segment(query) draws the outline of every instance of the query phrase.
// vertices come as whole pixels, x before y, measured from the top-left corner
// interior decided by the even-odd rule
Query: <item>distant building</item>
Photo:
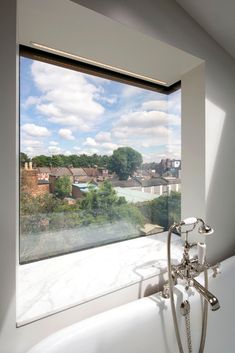
[[[137,178],[131,178],[127,180],[120,180],[117,178],[111,178],[110,181],[113,187],[129,188],[140,187],[141,183],[140,182]]]
[[[167,182],[167,194],[169,194],[173,191],[177,192],[181,192],[181,179],[172,177],[166,177],[164,178]]]
[[[102,181],[103,181],[109,178],[109,172],[107,168],[102,167],[98,167],[97,169],[98,171],[98,175],[97,180]]]
[[[69,168],[70,171],[73,177],[73,183],[76,183],[87,182],[91,179],[90,178],[87,174],[83,168]]]
[[[173,177],[162,177],[148,178],[134,177],[127,180],[121,180],[114,178],[110,180],[112,185],[118,192],[120,196],[125,196],[126,193],[126,199],[130,202],[137,202],[139,201],[133,201],[138,199],[143,201],[147,201],[148,197],[142,196],[136,194],[134,197],[134,192],[130,193],[130,190],[140,192],[144,194],[149,194],[154,195],[148,198],[150,199],[148,200],[158,197],[162,195],[170,195],[171,191],[175,191],[180,192],[181,190],[181,180],[177,178]]]
[[[72,197],[75,199],[80,199],[88,192],[92,189],[96,189],[98,188],[95,184],[89,183],[74,183],[72,186]]]
[[[141,180],[141,191],[145,193],[157,194],[160,196],[164,193],[164,189],[166,189],[167,183],[167,181],[163,178],[159,177],[157,178],[153,178],[146,180]]]
[[[172,168],[180,168],[181,166],[181,160],[172,160]]]
[[[149,179],[151,178],[151,171],[149,170],[144,169],[142,170],[143,169],[139,169],[134,173],[134,177],[138,178]]]
[[[181,160],[172,159],[172,160],[168,158],[169,159],[162,159],[158,164],[156,167],[156,172],[160,174],[162,176],[173,176],[178,178],[180,176],[181,164]]]
[[[39,167],[35,170],[37,170],[38,181],[48,181],[49,183],[49,176],[51,172],[52,171],[50,167]]]
[[[49,193],[49,182],[47,181],[43,181],[45,182],[38,181],[38,173],[36,169],[30,169],[26,168],[28,169],[22,169],[21,172],[21,187],[22,191],[26,192],[32,195],[32,196],[36,196],[45,194]]]
[[[114,187],[114,189],[119,197],[124,197],[128,203],[137,203],[151,201],[155,199],[159,195],[149,193],[145,193],[140,190],[136,190],[136,188],[132,188],[124,187],[126,188],[120,187]]]
[[[50,173],[49,178],[49,187],[50,193],[54,193],[55,191],[55,183],[58,178],[66,176],[69,177],[69,178],[71,182],[71,186],[73,182],[73,176],[69,168],[65,167],[60,167],[58,168],[54,168],[52,172]]]
[[[102,181],[106,180],[109,176],[108,171],[106,168],[100,168],[96,167],[92,168],[83,168],[63,167],[58,167],[60,168],[55,168],[52,170],[42,170],[42,172],[45,172],[45,175],[40,174],[43,178],[47,177],[46,172],[48,172],[49,176],[50,192],[54,194],[55,188],[55,181],[59,178],[65,176],[69,177],[72,187],[72,184],[78,184],[91,182]]]
[[[83,168],[83,169],[87,175],[89,177],[95,179],[99,176],[98,169],[96,168]]]

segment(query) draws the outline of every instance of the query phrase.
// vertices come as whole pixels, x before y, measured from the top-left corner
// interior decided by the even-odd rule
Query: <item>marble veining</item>
[[[95,298],[160,274],[166,272],[166,242],[167,232],[156,235],[134,239],[87,250],[69,254],[24,265],[19,265],[17,291],[17,324],[20,325],[48,315],[69,307],[80,304]],[[172,242],[172,257],[177,261],[182,257],[181,240],[178,236],[173,235]]]

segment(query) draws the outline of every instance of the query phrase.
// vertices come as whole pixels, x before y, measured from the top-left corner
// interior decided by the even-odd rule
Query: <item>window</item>
[[[82,64],[72,63],[60,58],[35,51],[36,55],[21,53],[20,62],[20,262],[25,263],[71,252],[138,237],[155,234],[166,230],[172,222],[180,220],[181,123],[180,114],[180,89],[170,93],[152,84],[100,69],[88,68]]]

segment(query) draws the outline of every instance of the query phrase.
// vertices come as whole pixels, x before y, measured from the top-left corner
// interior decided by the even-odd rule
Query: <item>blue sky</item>
[[[41,154],[49,155],[56,154],[106,154],[110,155],[114,149],[123,146],[130,146],[141,153],[145,162],[158,161],[162,158],[180,158],[181,148],[180,90],[168,96],[128,85],[44,63],[21,57],[20,70],[20,114],[21,136],[21,151],[26,153],[31,157]]]

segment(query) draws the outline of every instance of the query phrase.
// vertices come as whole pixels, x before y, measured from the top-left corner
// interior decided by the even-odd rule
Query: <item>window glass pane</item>
[[[180,90],[168,95],[80,72],[39,61],[21,57],[20,63],[20,262],[23,263],[141,236],[151,235],[166,230],[172,222],[180,219],[180,199],[181,145]]]

